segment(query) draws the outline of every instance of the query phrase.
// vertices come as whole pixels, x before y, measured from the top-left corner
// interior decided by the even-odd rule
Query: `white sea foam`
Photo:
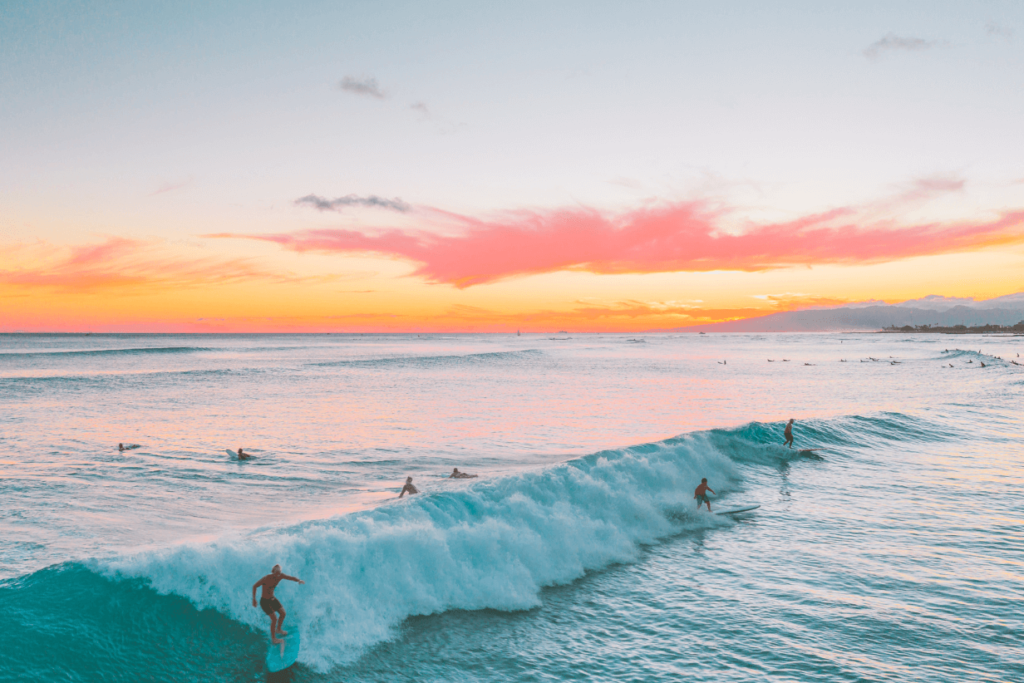
[[[407,617],[460,609],[522,610],[538,606],[541,587],[572,582],[587,571],[634,559],[641,546],[681,531],[685,526],[728,523],[693,511],[692,490],[705,475],[720,494],[736,486],[741,478],[735,462],[722,452],[721,440],[704,433],[660,443],[597,454],[548,468],[478,482],[449,491],[438,490],[380,506],[371,511],[197,545],[127,557],[106,563],[103,570],[112,577],[145,577],[156,591],[184,596],[200,608],[212,608],[261,630],[269,624],[261,610],[252,607],[250,585],[276,563],[307,582],[303,587],[285,581],[277,591],[292,620],[299,620],[304,634],[300,661],[320,671],[351,661],[371,646],[394,636],[396,627]]]

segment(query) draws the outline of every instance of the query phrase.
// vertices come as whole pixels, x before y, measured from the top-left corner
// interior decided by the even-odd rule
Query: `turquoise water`
[[[1024,679],[1024,593],[1021,396],[1023,338],[868,335],[754,335],[648,336],[643,344],[616,336],[581,335],[558,343],[541,336],[17,336],[0,336],[0,605],[18,639],[0,658],[0,681],[341,681],[668,680],[697,677],[728,681],[1016,681]],[[281,677],[266,674],[267,619],[250,602],[252,583],[278,562],[307,585],[282,584],[278,595],[304,633],[299,663]],[[748,503],[762,507],[734,518],[696,511],[691,491],[707,476],[715,510]],[[819,448],[817,455],[782,448],[782,427],[790,416],[798,448]],[[421,494],[396,500],[404,476],[413,476]],[[223,450],[242,446],[256,458],[232,462]],[[452,466],[481,475],[475,480],[448,480]],[[141,445],[119,454],[117,442]]]

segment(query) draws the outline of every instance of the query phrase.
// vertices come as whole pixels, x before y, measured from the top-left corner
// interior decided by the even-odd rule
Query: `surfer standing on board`
[[[698,510],[702,503],[707,505],[707,508],[709,512],[711,511],[710,502],[707,496],[707,492],[716,493],[708,486],[706,478],[702,478],[702,482],[695,490],[694,498],[697,499],[697,507]]]
[[[413,494],[419,493],[418,489],[412,484],[412,476],[406,478],[406,482],[398,498],[402,498],[406,493]]]
[[[271,637],[274,644],[284,643],[277,638],[277,634],[288,635],[281,627],[286,616],[286,611],[274,595],[274,590],[281,581],[286,579],[301,584],[305,582],[297,578],[283,574],[280,565],[275,565],[272,569],[271,574],[266,575],[252,586],[253,606],[257,607],[256,591],[258,587],[262,586],[262,593],[259,602],[259,607],[271,618]]]
[[[791,449],[793,446],[793,437],[792,430],[794,419],[790,419],[788,423],[785,428],[784,433],[785,440],[784,445],[788,445]]]

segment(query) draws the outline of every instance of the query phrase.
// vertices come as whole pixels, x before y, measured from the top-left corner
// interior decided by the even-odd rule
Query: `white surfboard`
[[[230,456],[237,459],[238,456],[236,452],[232,450],[228,449],[226,449],[226,453]]]
[[[758,504],[751,505],[717,512],[714,514],[719,515],[727,515],[740,513],[750,511],[758,508],[761,506]]]

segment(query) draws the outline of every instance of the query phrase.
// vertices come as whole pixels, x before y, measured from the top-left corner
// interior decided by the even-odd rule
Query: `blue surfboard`
[[[297,658],[300,648],[300,634],[298,626],[295,622],[288,625],[288,635],[280,637],[285,640],[283,656],[281,653],[282,648],[280,644],[270,643],[266,660],[267,669],[271,672],[279,672],[293,665]]]

